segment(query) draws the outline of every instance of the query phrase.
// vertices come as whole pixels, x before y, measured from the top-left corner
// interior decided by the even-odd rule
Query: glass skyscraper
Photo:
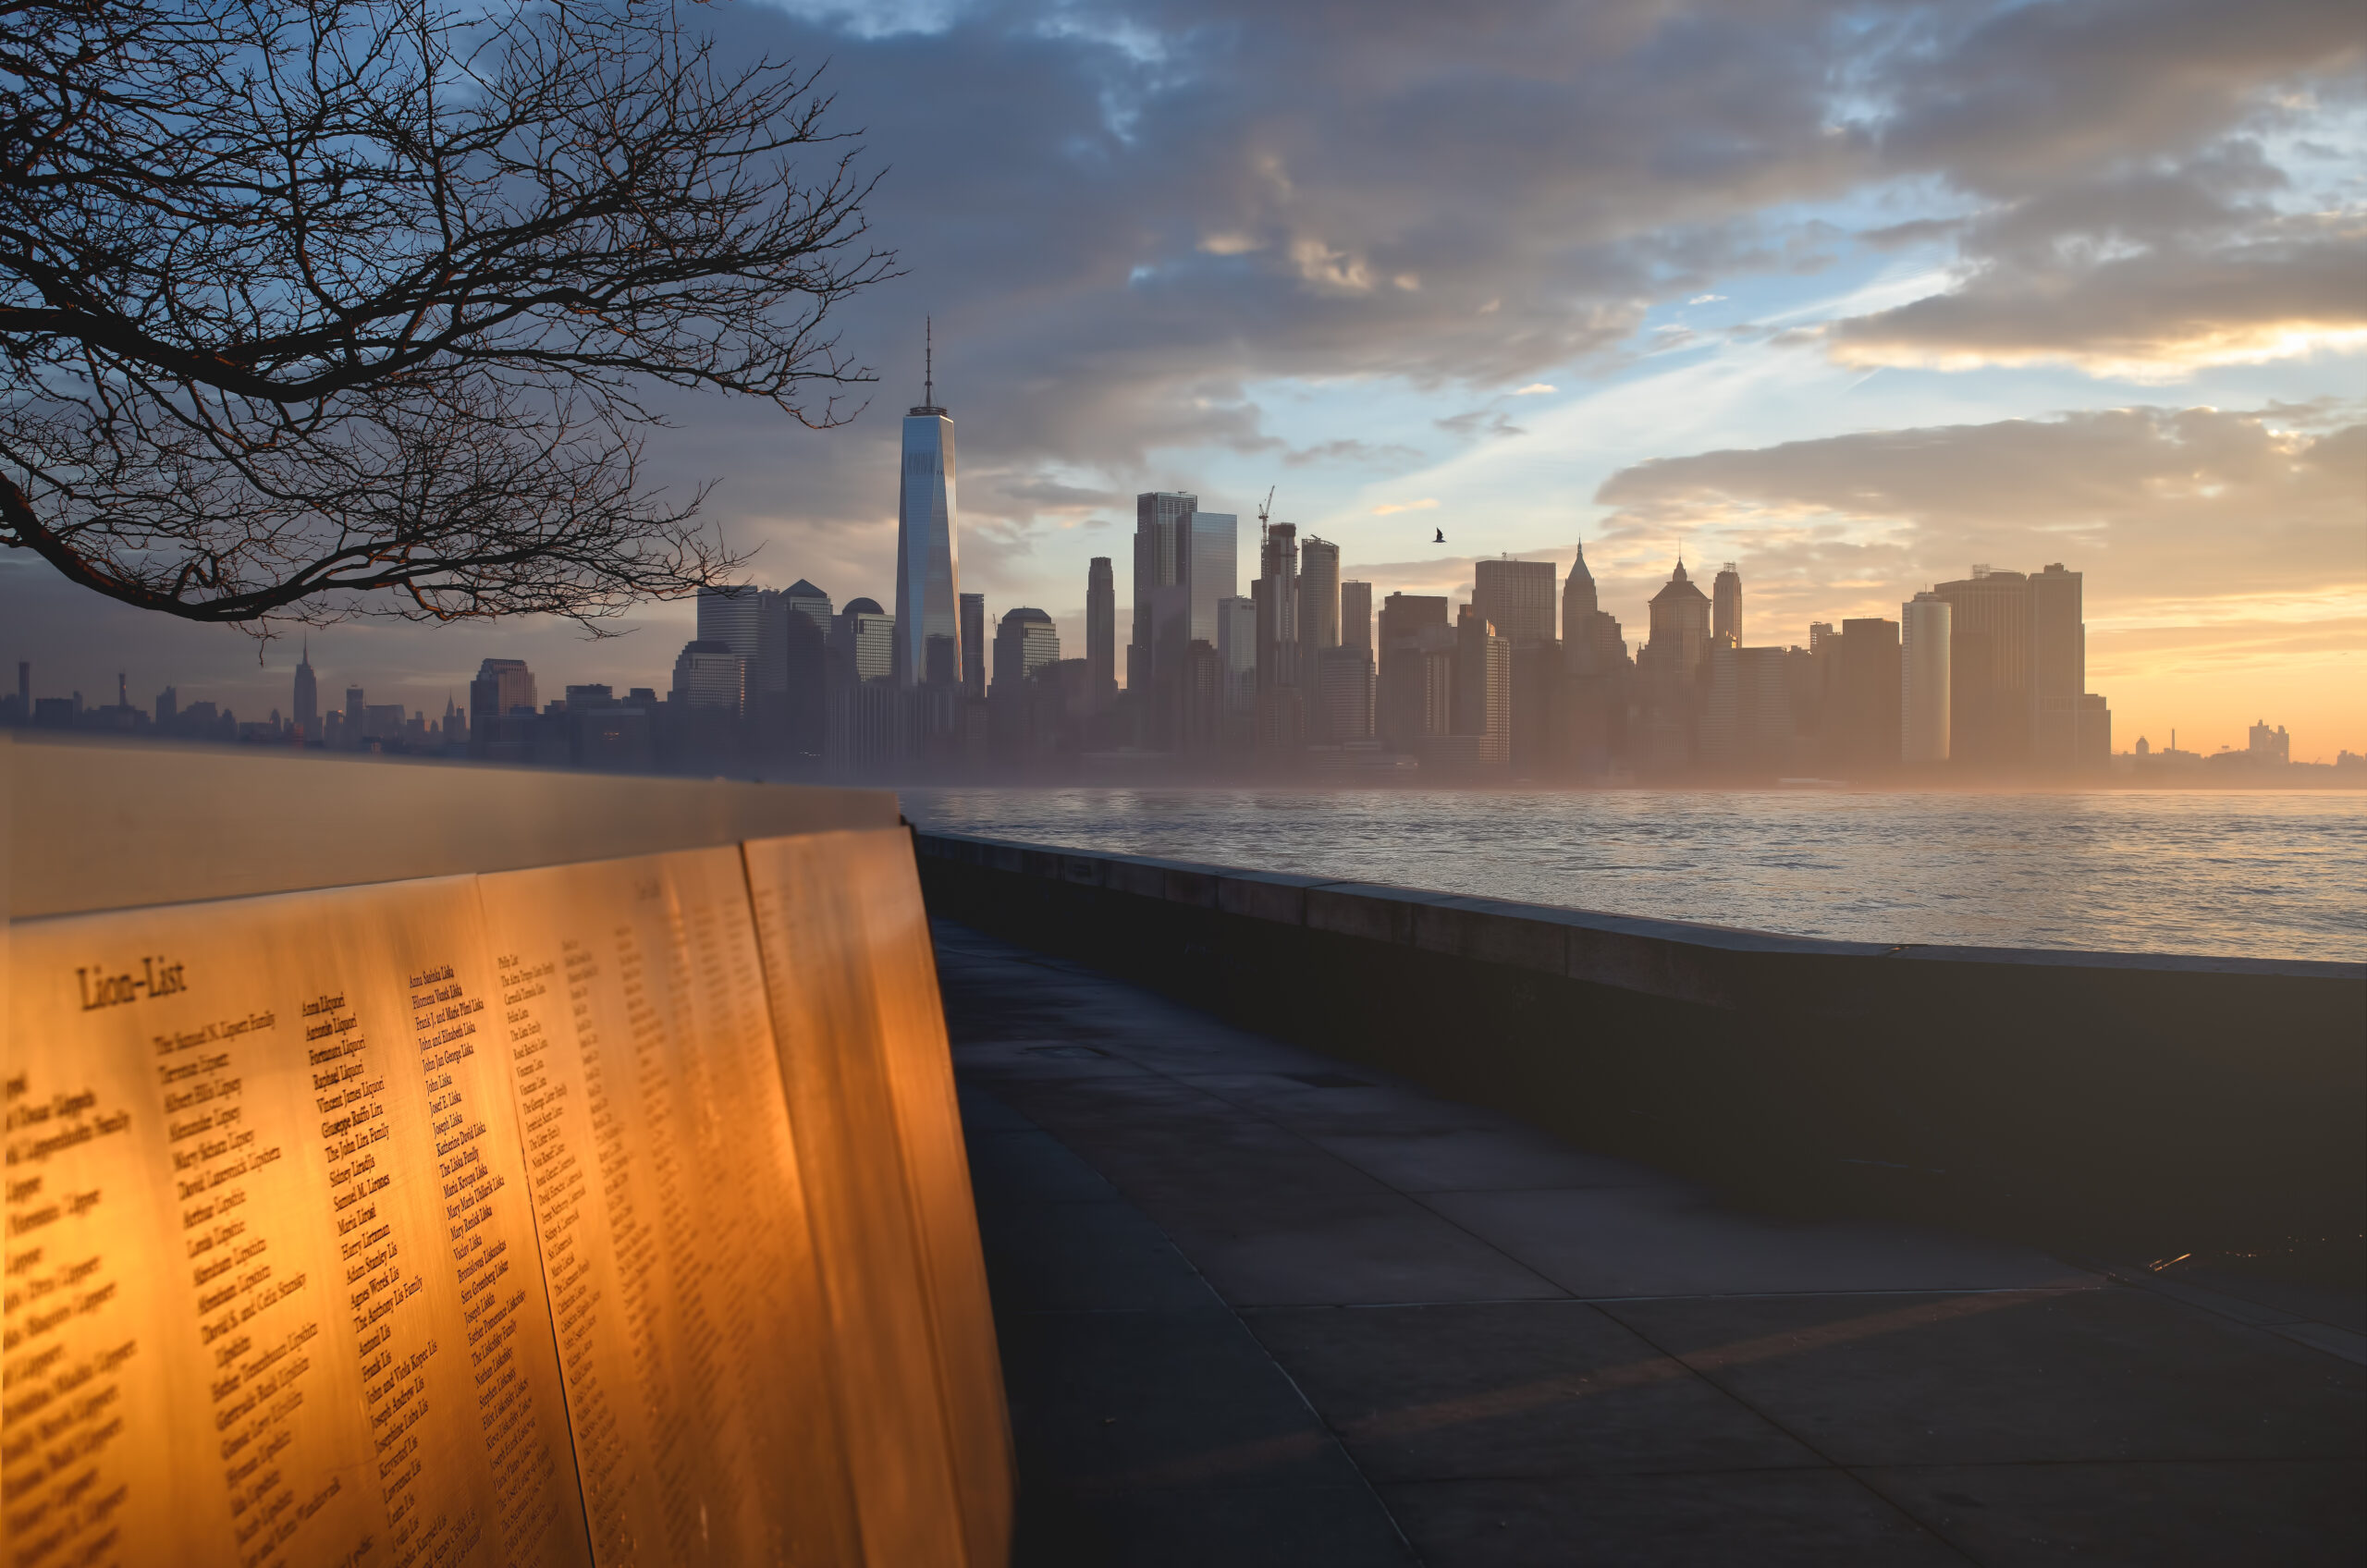
[[[948,410],[933,402],[933,355],[923,404],[910,409],[902,425],[892,674],[900,687],[923,683],[961,684],[964,678],[959,607],[954,426]]]

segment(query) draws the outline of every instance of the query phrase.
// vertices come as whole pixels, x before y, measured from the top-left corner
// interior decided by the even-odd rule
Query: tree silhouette
[[[654,386],[760,398],[815,429],[849,417],[840,400],[871,374],[841,357],[832,311],[893,266],[865,241],[866,178],[812,71],[769,61],[727,68],[668,0],[0,0],[0,543],[33,551],[74,582],[139,607],[207,622],[323,621],[362,612],[435,619],[549,611],[591,626],[642,598],[686,594],[738,564],[695,521],[705,491],[668,499],[640,472]]]

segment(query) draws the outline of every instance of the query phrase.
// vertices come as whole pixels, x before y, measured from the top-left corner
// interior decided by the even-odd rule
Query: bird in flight
[[[1442,544],[1446,542],[1443,533],[1442,529],[1434,530],[1435,533],[1434,543]]]

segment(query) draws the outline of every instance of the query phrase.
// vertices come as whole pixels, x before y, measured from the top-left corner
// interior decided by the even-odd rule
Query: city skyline
[[[1754,627],[1879,615],[1978,561],[2086,561],[2091,667],[2127,731],[2238,746],[2263,704],[2331,750],[2367,745],[2367,556],[2357,482],[2367,307],[2361,304],[2357,40],[2340,7],[2274,4],[2234,18],[2207,6],[1927,6],[1895,30],[1858,28],[1813,5],[1774,18],[1591,9],[1513,6],[1450,37],[1411,14],[1377,16],[1343,41],[1314,13],[1278,8],[1232,32],[1097,8],[927,6],[873,16],[816,5],[710,6],[721,57],[825,56],[889,177],[870,215],[906,273],[852,305],[844,348],[884,377],[852,424],[809,433],[765,411],[665,395],[648,468],[677,490],[719,480],[706,515],[765,582],[812,581],[893,604],[899,425],[930,314],[963,411],[962,587],[1050,613],[1065,643],[1082,646],[1085,561],[1124,555],[1132,496],[1163,488],[1238,512],[1279,484],[1281,510],[1386,594],[1469,594],[1479,558],[1560,558],[1583,536],[1606,604],[1630,611],[1654,592],[1679,544],[1702,570],[1745,562]],[[258,653],[240,632],[141,619],[16,558],[0,562],[0,622],[88,692],[126,667],[178,675],[245,705],[285,684],[300,632]],[[633,611],[624,642],[583,645],[563,623],[330,629],[315,652],[431,710],[485,657],[512,653],[618,685],[656,680],[693,622],[681,602]]]
[[[695,624],[664,689],[560,680],[566,697],[539,709],[528,660],[490,656],[438,718],[347,684],[343,709],[323,710],[306,639],[285,707],[247,714],[166,685],[148,704],[131,704],[129,672],[117,672],[114,704],[36,690],[28,660],[0,701],[0,723],[128,730],[172,738],[438,753],[486,760],[697,772],[715,766],[844,778],[956,776],[1079,751],[1167,753],[1190,778],[1224,755],[1234,768],[1340,773],[1317,755],[1355,741],[1445,782],[1639,783],[1809,772],[1969,783],[2015,776],[2116,783],[2202,781],[2160,766],[2214,754],[2292,764],[2289,729],[2253,718],[2243,744],[2208,753],[2115,730],[2107,694],[2088,692],[2083,572],[2053,562],[2035,573],[1975,565],[1969,577],[1920,589],[1888,618],[1810,622],[1804,643],[1745,642],[1745,574],[1730,559],[1704,594],[1680,557],[1632,630],[1606,611],[1580,543],[1566,575],[1550,561],[1478,561],[1468,597],[1391,594],[1376,617],[1370,582],[1344,578],[1339,547],[1259,513],[1259,574],[1246,597],[1232,594],[1239,519],[1173,492],[1138,496],[1134,585],[1161,618],[1160,649],[1125,648],[1133,683],[1113,684],[1114,563],[1090,562],[1085,645],[1062,647],[1056,619],[1037,606],[989,607],[982,593],[959,593],[959,655],[932,653],[928,676],[907,679],[899,619],[859,594],[834,612],[829,592],[803,577],[784,591],[754,582],[699,594]],[[951,559],[959,538],[940,500],[938,560]],[[933,432],[925,455],[941,485],[950,465]]]

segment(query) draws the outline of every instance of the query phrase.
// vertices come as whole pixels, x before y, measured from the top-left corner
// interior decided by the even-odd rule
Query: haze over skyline
[[[2112,696],[2116,744],[2238,745],[2256,717],[2291,729],[2300,758],[2367,744],[2367,248],[2361,24],[2345,5],[1502,5],[1429,6],[771,6],[744,1],[708,8],[727,55],[830,56],[840,117],[887,171],[870,214],[907,271],[849,309],[846,347],[882,376],[866,411],[845,429],[812,435],[755,409],[684,399],[650,457],[679,485],[719,478],[707,515],[773,586],[808,577],[840,599],[892,594],[899,416],[920,397],[922,317],[936,316],[938,397],[963,423],[962,588],[1049,609],[1081,647],[1086,558],[1123,555],[1136,490],[1184,489],[1245,518],[1271,484],[1278,516],[1341,544],[1343,574],[1390,591],[1469,594],[1475,557],[1566,557],[1576,540],[1632,641],[1679,546],[1696,567],[1742,563],[1752,642],[1805,642],[1809,621],[1876,614],[1978,562],[2025,571],[2056,559],[2086,572],[2089,684]],[[16,557],[0,562],[0,656],[34,658],[39,690],[111,699],[119,668],[141,703],[167,680],[256,714],[285,704],[298,636],[270,644],[119,609]],[[564,624],[350,625],[311,634],[323,681],[436,712],[484,656],[525,656],[550,680],[653,684],[690,632],[690,605],[636,614],[637,635],[590,644]]]

